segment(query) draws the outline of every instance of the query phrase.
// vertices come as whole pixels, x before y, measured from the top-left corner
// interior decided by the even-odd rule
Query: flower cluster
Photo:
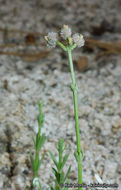
[[[66,40],[66,39],[71,37],[72,31],[71,33],[71,28],[68,27],[68,25],[64,25],[62,29],[61,30],[60,34],[62,38]]]
[[[49,32],[47,37],[46,35],[45,38],[48,43],[48,47],[53,48],[56,46],[56,41],[58,40],[57,37],[57,33],[55,32]]]
[[[72,34],[71,28],[68,27],[68,25],[64,25],[60,32],[60,34],[61,38],[67,41],[68,45],[72,45],[70,46],[74,45],[78,47],[80,47],[84,46],[85,41],[83,37],[83,35],[76,33],[73,35]],[[60,44],[58,45],[62,44],[58,41],[58,36],[56,32],[49,32],[47,37],[46,35],[45,38],[46,42],[47,40],[48,47],[53,48],[57,45],[55,44]]]
[[[80,47],[84,46],[85,41],[83,37],[84,36],[80,34],[80,35],[77,33],[73,35],[72,38],[73,42],[77,44],[78,47]]]

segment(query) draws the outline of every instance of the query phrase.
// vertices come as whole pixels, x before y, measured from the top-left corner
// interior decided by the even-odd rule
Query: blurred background
[[[102,66],[104,61],[102,57],[105,55],[120,54],[121,50],[116,43],[120,41],[121,25],[121,17],[120,13],[121,9],[121,4],[120,0],[113,1],[113,0],[108,1],[98,0],[92,0],[80,1],[82,0],[72,1],[64,0],[60,1],[52,0],[54,1],[45,0],[25,1],[27,2],[21,1],[19,2],[15,0],[3,1],[1,0],[0,3],[0,54],[5,54],[24,57],[29,61],[37,61],[40,57],[48,55],[43,51],[39,54],[41,48],[44,45],[44,50],[46,50],[45,44],[41,43],[43,42],[43,36],[47,34],[51,30],[55,31],[59,31],[62,25],[65,24],[70,26],[76,32],[82,33],[87,41],[86,45],[82,52],[86,53],[91,54],[92,57],[95,52],[99,54],[99,48],[103,50],[101,54],[97,55],[97,60],[100,56],[102,58],[99,61]],[[113,42],[110,47],[105,44],[102,45],[99,41],[95,45],[96,41],[91,41],[87,38],[106,41]],[[82,71],[84,66],[87,67],[88,58],[84,56],[81,61],[82,61]],[[80,64],[77,61],[77,65],[81,71],[81,68]],[[30,50],[35,50],[32,56]],[[121,45],[119,42],[119,46]]]
[[[81,145],[85,153],[83,168],[83,181],[88,184],[97,182],[94,176],[98,174],[104,183],[117,183],[119,186],[118,190],[121,190],[121,164],[120,160],[121,154],[121,62],[121,0],[25,0],[0,0],[0,190],[22,190],[31,183],[32,173],[29,156],[29,152],[33,150],[32,136],[37,129],[37,122],[38,110],[37,101],[43,100],[43,111],[45,115],[45,122],[42,130],[47,134],[47,142],[41,152],[50,150],[56,155],[55,147],[57,144],[58,138],[63,137],[71,154],[67,166],[72,163],[72,172],[69,179],[75,184],[77,181],[77,171],[75,159],[73,156],[76,146],[72,97],[72,93],[69,88],[71,81],[67,59],[65,52],[58,48],[48,50],[44,37],[50,31],[60,32],[61,27],[65,24],[72,28],[73,33],[79,33],[83,34],[85,41],[85,45],[82,49],[78,48],[73,51],[73,56],[76,79],[77,77],[79,100],[79,110]],[[44,160],[40,170],[40,179],[43,190],[48,190],[53,178],[51,170],[53,164],[48,154]]]

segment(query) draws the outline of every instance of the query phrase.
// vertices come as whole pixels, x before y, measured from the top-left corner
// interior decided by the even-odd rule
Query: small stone
[[[88,58],[85,56],[81,56],[79,59],[74,61],[74,62],[77,67],[79,71],[81,71],[85,70],[88,66]]]

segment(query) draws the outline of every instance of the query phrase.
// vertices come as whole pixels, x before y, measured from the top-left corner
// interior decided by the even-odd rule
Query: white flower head
[[[71,37],[72,31],[71,33],[71,28],[68,27],[68,25],[64,25],[62,29],[61,30],[60,34],[62,38],[66,40],[67,38]]]
[[[48,35],[48,40],[51,40],[56,42],[57,40],[57,33],[55,32],[49,32]]]
[[[55,48],[56,46],[56,41],[50,40],[49,40],[47,44],[47,47],[51,48]]]
[[[73,42],[77,44],[78,47],[80,47],[84,46],[85,41],[83,37],[83,35],[80,35],[77,33],[72,36]]]
[[[46,40],[48,44],[46,45],[50,48],[52,48],[56,47],[56,41],[58,40],[58,36],[56,32],[50,32],[49,31],[48,36],[45,36],[45,40]]]

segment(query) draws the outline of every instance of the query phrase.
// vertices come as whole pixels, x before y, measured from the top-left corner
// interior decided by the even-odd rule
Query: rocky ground
[[[42,152],[50,150],[57,155],[56,148],[59,137],[63,137],[70,153],[67,165],[72,165],[72,171],[70,176],[70,180],[73,184],[77,182],[77,168],[75,159],[73,154],[76,149],[76,144],[73,113],[72,93],[70,89],[71,80],[66,56],[61,50],[57,49],[52,50],[48,57],[42,58],[35,62],[28,62],[24,59],[17,57],[4,55],[0,55],[0,148],[0,190],[24,190],[26,185],[30,185],[30,181],[32,176],[31,167],[29,157],[29,152],[33,150],[32,137],[37,130],[37,124],[38,108],[37,101],[43,100],[43,110],[45,117],[44,125],[42,131],[46,133],[47,140],[43,148]],[[72,53],[75,60],[81,55],[86,56],[89,62],[89,68],[81,72],[76,68],[75,72],[78,86],[79,102],[79,118],[81,139],[81,145],[84,151],[85,155],[83,162],[83,181],[87,184],[97,182],[94,176],[98,174],[104,183],[117,183],[119,186],[118,190],[121,190],[121,103],[121,63],[119,55],[110,55],[110,57],[102,57],[96,61],[94,57],[99,50],[90,51],[77,49]],[[120,41],[121,37],[121,17],[120,13],[121,7],[121,2],[118,0],[87,0],[83,1],[81,0],[73,1],[69,0],[53,1],[46,0],[26,1],[11,0],[5,1],[0,0],[0,28],[23,30],[33,32],[39,32],[46,35],[51,30],[58,31],[63,24],[67,24],[72,27],[73,31],[82,33],[86,39],[88,37],[106,41]],[[48,190],[53,176],[51,170],[53,163],[47,153],[40,170],[40,179],[43,190]],[[22,34],[17,36],[13,33],[7,40],[21,41],[23,38]],[[4,45],[5,41],[1,32],[0,35],[0,43]],[[43,43],[43,35],[38,40]],[[38,49],[47,49],[45,45]]]

